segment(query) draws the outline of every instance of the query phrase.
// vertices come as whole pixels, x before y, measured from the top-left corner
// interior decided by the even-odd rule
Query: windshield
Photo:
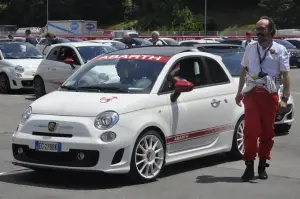
[[[282,45],[287,48],[297,48],[289,42],[284,40],[276,40],[274,41]]]
[[[39,59],[43,58],[42,54],[39,52],[37,48],[36,48],[32,45],[28,43],[12,43],[8,42],[10,43],[0,43],[0,49],[5,59],[32,59],[36,58]]]
[[[163,39],[167,44],[168,45],[179,45],[177,41],[172,39]]]
[[[241,65],[241,61],[243,57],[244,51],[244,49],[229,49],[231,50],[226,50],[211,52],[212,53],[221,56],[224,64],[229,71],[232,76],[235,77],[240,76],[241,69],[242,69]]]
[[[117,93],[150,93],[158,77],[166,62],[168,61],[169,57],[154,56],[148,55],[107,55],[105,56],[101,56],[94,59],[82,67],[63,84],[60,89],[76,92],[94,92]]]
[[[86,63],[96,57],[100,55],[112,52],[117,50],[116,48],[109,46],[83,46],[81,47],[77,47],[77,49],[79,52],[84,62],[85,63]]]

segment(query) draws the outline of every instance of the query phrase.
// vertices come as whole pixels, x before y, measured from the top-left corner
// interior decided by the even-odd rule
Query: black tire
[[[239,127],[244,124],[244,116],[242,116],[238,121],[235,127],[233,139],[232,143],[232,147],[230,152],[228,152],[230,159],[234,160],[238,160],[242,159],[244,153],[242,152],[241,151],[238,146],[238,139],[240,139],[242,135],[238,133],[241,133]],[[242,133],[243,135],[243,132]]]
[[[292,125],[286,124],[276,124],[275,127],[275,133],[280,135],[281,134],[289,134],[290,128],[291,130]]]
[[[45,95],[46,93],[44,83],[42,78],[40,77],[36,77],[34,80],[34,91],[36,98],[39,98]]]
[[[160,134],[156,131],[152,130],[149,130],[142,134],[138,137],[134,146],[131,159],[131,163],[130,167],[129,178],[135,182],[136,183],[145,183],[153,181],[157,180],[156,179],[160,174],[163,169],[165,164],[166,150],[165,143],[163,139]],[[137,151],[138,153],[139,147],[138,149],[139,144],[143,142],[144,138],[149,138],[151,137],[157,139],[160,143],[156,146],[158,146],[163,150],[159,152],[163,157],[159,160],[158,161],[157,165],[160,165],[160,169],[156,171],[154,176],[153,174],[153,177],[146,178],[139,173],[138,169],[138,165],[137,167],[136,162],[141,162],[135,157],[139,157],[141,156],[136,156]],[[148,157],[146,154],[145,158],[150,159],[150,153]],[[147,167],[144,168],[147,169]],[[154,160],[156,163],[155,159]]]
[[[9,80],[8,76],[4,73],[0,73],[0,93],[6,94],[10,93],[11,89]]]

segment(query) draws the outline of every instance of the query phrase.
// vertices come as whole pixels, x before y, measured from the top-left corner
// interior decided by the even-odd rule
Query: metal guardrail
[[[245,36],[245,33],[249,30],[244,30],[240,29],[242,30],[224,31],[209,31],[205,33],[204,31],[159,31],[161,37],[168,36],[215,36],[219,37],[224,36]],[[276,36],[300,36],[300,30],[298,29],[284,29],[280,30],[277,30]],[[92,32],[86,35],[89,36],[112,36],[109,30],[102,31]],[[153,31],[136,31],[139,32],[141,36],[150,36],[152,32]],[[0,35],[4,35],[13,34],[16,32],[12,31],[0,31]]]

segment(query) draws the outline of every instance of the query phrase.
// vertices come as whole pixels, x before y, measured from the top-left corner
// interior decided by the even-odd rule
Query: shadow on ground
[[[199,176],[196,178],[196,182],[199,183],[205,184],[214,183],[224,182],[227,183],[241,183],[243,182],[240,177],[219,177],[207,175],[202,175],[204,176]],[[256,183],[258,182],[252,181],[248,181],[248,183]]]
[[[112,189],[129,186],[136,185],[125,175],[111,175],[100,173],[71,172],[61,171],[38,172],[30,170],[24,170],[22,171],[14,172],[5,174],[0,176],[0,182],[16,184],[17,185],[22,185],[38,187],[59,189],[80,190]],[[161,176],[160,179],[195,170],[209,167],[217,165],[228,161],[227,155],[216,155],[208,157],[205,158],[197,159],[165,167],[164,171]],[[142,184],[137,186],[143,186]]]
[[[0,95],[23,95],[34,94],[34,91],[32,90],[20,89],[22,90],[12,90],[8,93],[10,94],[4,94],[0,93]]]

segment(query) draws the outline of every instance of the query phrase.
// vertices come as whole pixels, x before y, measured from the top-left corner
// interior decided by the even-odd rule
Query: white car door
[[[195,89],[190,92],[182,93],[175,102],[170,102],[171,124],[171,133],[172,135],[167,138],[168,152],[171,153],[197,148],[204,148],[209,147],[217,140],[221,133],[228,131],[231,131],[232,125],[231,127],[232,118],[228,114],[228,110],[230,109],[228,92],[229,79],[225,73],[224,82],[220,84],[213,84],[206,66],[205,57],[199,58],[199,55],[197,58],[193,57],[184,58],[178,62],[180,65],[180,69],[177,76],[179,76],[191,82],[195,85]],[[164,85],[161,92],[170,100],[170,96],[173,91],[168,85]],[[166,84],[170,84],[171,83],[167,81]]]
[[[58,57],[60,50],[61,46],[57,46],[57,47],[52,48],[48,55],[47,56],[42,62],[38,68],[37,73],[37,74],[41,76],[44,82],[46,93],[48,93],[54,91],[57,87],[56,76],[57,74],[56,70],[56,65],[58,65],[61,63],[58,61]]]
[[[56,86],[55,89],[56,89],[68,79],[82,64],[77,54],[74,50],[74,49],[68,46],[61,46],[60,51],[58,57],[58,62],[55,66],[55,81],[54,81]],[[64,61],[67,59],[70,59],[74,61],[72,63],[68,63]]]

